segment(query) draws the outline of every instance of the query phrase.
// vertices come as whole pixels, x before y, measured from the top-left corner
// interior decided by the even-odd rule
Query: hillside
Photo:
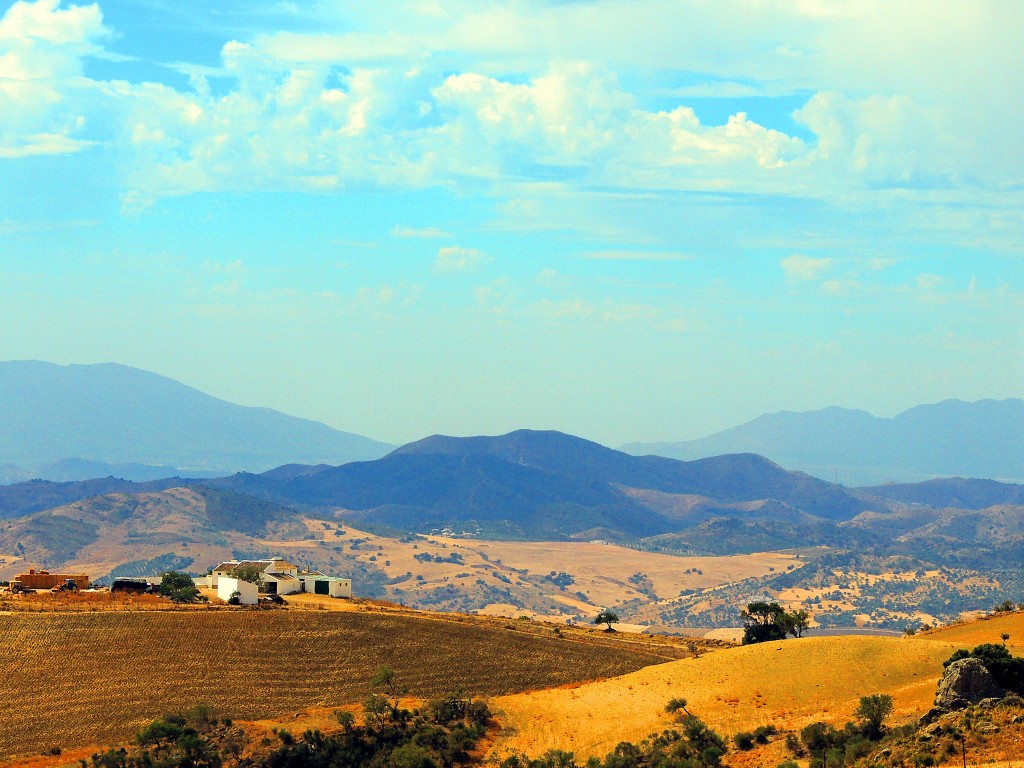
[[[119,465],[136,479],[152,479],[154,467],[178,468],[184,472],[211,472],[260,471],[289,462],[336,464],[379,457],[391,447],[317,423],[264,408],[245,407],[229,403],[157,374],[114,364],[60,366],[38,361],[0,361],[0,465],[10,465],[3,472],[17,480],[17,467],[37,478],[44,466],[67,459],[84,460],[78,467],[66,462],[54,469],[54,479],[82,479],[98,469],[89,462]]]
[[[810,638],[727,649],[642,670],[618,678],[569,689],[539,691],[498,698],[494,704],[506,727],[493,750],[497,756],[516,750],[536,756],[552,748],[571,750],[581,762],[589,756],[607,754],[621,741],[636,741],[671,726],[673,719],[663,710],[670,698],[683,697],[688,700],[688,710],[725,735],[771,723],[782,729],[799,729],[813,721],[824,719],[840,725],[850,719],[861,696],[885,691],[894,697],[896,721],[908,722],[930,709],[944,661],[958,645],[936,641],[849,636],[825,638]]]
[[[679,442],[630,444],[624,449],[633,454],[653,454],[686,460],[731,453],[750,452],[766,456],[784,466],[851,485],[870,485],[885,482],[910,482],[945,476],[978,477],[1017,482],[1024,481],[1024,399],[1008,399],[1000,401],[986,400],[970,403],[954,400],[912,408],[892,418],[880,418],[861,411],[833,407],[806,413],[782,412],[760,416],[754,420],[701,439]]]
[[[236,551],[265,551],[264,539],[290,535],[299,538],[306,532],[292,510],[226,491],[199,487],[175,487],[165,490],[130,494],[108,493],[0,523],[0,561],[0,576],[13,574],[29,566],[71,569],[98,578],[112,572],[157,573],[168,568],[205,570],[220,561],[231,558]]]
[[[380,666],[391,666],[413,697],[425,697],[462,690],[482,697],[557,686],[597,677],[614,676],[666,660],[653,646],[586,642],[510,629],[397,614],[368,612],[213,610],[69,613],[13,613],[5,616],[4,728],[0,728],[0,759],[50,748],[125,741],[149,719],[205,701],[229,717],[250,719],[283,716],[311,706],[336,706],[359,703],[372,692],[368,681]]]
[[[869,495],[905,504],[920,505],[936,508],[955,508],[977,510],[998,505],[1024,505],[1024,485],[1002,483],[989,480],[954,477],[936,479],[910,484],[889,484],[858,489]]]
[[[825,520],[847,520],[867,509],[884,509],[884,503],[859,497],[844,488],[798,473],[790,473],[762,457],[751,455],[722,456],[688,463],[657,457],[635,457],[563,433],[522,430],[498,437],[457,438],[436,436],[402,447],[381,459],[302,473],[238,475],[209,483],[282,503],[320,509],[340,509],[353,523],[420,532],[449,528],[495,538],[558,539],[572,538],[629,539],[679,531],[683,525],[669,514],[647,505],[635,489],[708,498],[718,502],[720,515],[730,506],[735,514],[745,514],[747,502],[774,499]]]

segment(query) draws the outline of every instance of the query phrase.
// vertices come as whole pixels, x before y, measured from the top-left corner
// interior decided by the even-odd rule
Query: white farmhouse
[[[332,577],[315,570],[301,569],[281,557],[273,557],[265,560],[234,560],[224,562],[214,568],[209,578],[211,588],[218,588],[218,597],[220,597],[220,581],[226,579],[234,581],[239,569],[251,570],[260,574],[260,593],[284,595],[306,592],[337,597],[352,597],[351,579]]]

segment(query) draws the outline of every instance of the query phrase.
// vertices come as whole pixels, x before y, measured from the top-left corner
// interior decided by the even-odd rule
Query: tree
[[[1003,633],[1000,635],[1002,642],[1002,644],[1005,646],[1007,642],[1010,638],[1010,635],[1007,633]]]
[[[670,714],[674,714],[681,710],[689,717],[692,717],[687,708],[688,701],[685,698],[677,697],[669,700],[665,707],[665,711]]]
[[[865,735],[872,740],[878,740],[883,735],[883,721],[893,712],[893,701],[891,696],[887,694],[877,694],[861,697],[859,705],[854,715],[862,721]]]
[[[811,754],[819,753],[823,766],[825,765],[827,750],[833,746],[837,739],[837,733],[833,727],[823,722],[816,722],[808,725],[800,732],[800,740]]]
[[[383,666],[377,670],[369,682],[375,687],[383,688],[385,692],[385,697],[378,697],[385,700],[390,709],[390,718],[396,722],[402,720],[404,711],[399,708],[401,699],[409,690],[399,683],[395,671],[389,667]]]
[[[615,631],[611,624],[619,622],[619,618],[617,614],[609,610],[604,610],[597,615],[593,621],[594,624],[599,624],[603,623],[607,625],[606,631]]]
[[[744,632],[742,641],[744,645],[785,639],[787,632],[786,627],[785,610],[777,603],[760,601],[748,604],[746,610],[741,611],[741,617],[744,623]]]
[[[250,565],[243,565],[232,569],[231,576],[236,579],[257,585],[258,590],[262,591],[263,583],[263,573],[258,569]]]
[[[796,638],[802,637],[802,633],[809,628],[811,616],[807,611],[801,609],[796,611],[784,614],[783,622],[786,630],[789,634]]]
[[[185,573],[177,571],[164,572],[158,591],[160,595],[168,598],[177,603],[192,603],[198,599],[200,594],[191,576]]]

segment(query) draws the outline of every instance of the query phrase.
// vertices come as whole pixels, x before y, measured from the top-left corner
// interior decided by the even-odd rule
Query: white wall
[[[222,576],[218,579],[217,590],[217,597],[227,602],[231,596],[236,591],[240,593],[240,603],[243,605],[254,605],[258,604],[258,593],[256,585],[239,579]]]

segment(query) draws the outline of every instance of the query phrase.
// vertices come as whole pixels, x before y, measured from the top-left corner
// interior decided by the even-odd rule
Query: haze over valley
[[[1001,0],[799,0],[393,0],[387,2],[0,0],[0,626],[0,768],[1024,768],[1024,204],[1023,4]]]

